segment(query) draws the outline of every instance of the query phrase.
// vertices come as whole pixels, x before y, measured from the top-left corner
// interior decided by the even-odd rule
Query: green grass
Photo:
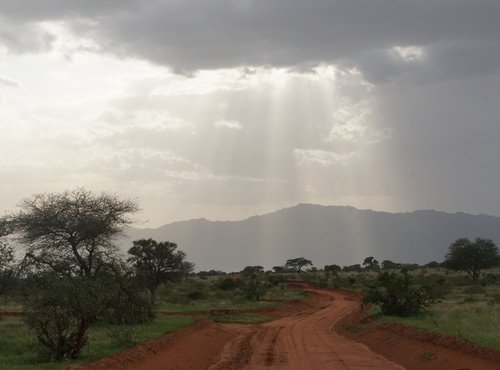
[[[89,330],[89,343],[83,350],[80,358],[75,362],[55,363],[42,363],[37,353],[37,340],[21,318],[5,318],[0,321],[0,370],[25,370],[64,369],[72,364],[77,363],[94,361],[107,355],[118,352],[135,344],[161,335],[192,323],[194,319],[182,316],[160,315],[152,324],[132,327],[97,324]],[[271,318],[265,316],[240,312],[241,311],[272,307],[283,301],[290,300],[303,299],[307,296],[299,291],[289,288],[284,284],[271,285],[260,301],[250,301],[245,298],[242,290],[225,291],[215,288],[219,278],[203,280],[192,279],[176,284],[167,284],[158,291],[157,312],[178,313],[193,311],[206,311],[221,309],[235,310],[235,314],[218,317],[213,321],[225,322],[256,323],[267,321]],[[22,306],[14,299],[2,302],[0,309],[6,311],[22,311]]]
[[[282,301],[295,300],[301,300],[306,299],[308,295],[304,291],[296,289],[290,288],[287,285],[280,284],[273,287],[269,288],[263,298],[266,300],[278,302]]]
[[[5,318],[0,321],[0,370],[55,370],[64,369],[72,364],[93,361],[124,349],[146,340],[154,338],[191,324],[194,320],[188,317],[178,316],[159,316],[149,325],[125,326],[97,325],[89,330],[89,344],[83,349],[81,357],[76,362],[52,363],[41,363],[36,351],[37,343],[32,333],[20,318]]]
[[[218,309],[249,310],[253,310],[261,308],[268,308],[274,306],[280,302],[288,300],[298,300],[303,299],[307,296],[303,292],[287,287],[286,284],[280,284],[268,288],[265,294],[262,296],[260,301],[255,301],[247,300],[243,295],[242,291],[238,289],[224,291],[217,288],[215,285],[218,279],[212,279],[211,281],[192,279],[176,284],[166,284],[159,289],[156,308],[159,312],[172,313],[193,312],[208,311]],[[197,297],[195,300],[189,297],[195,292]]]
[[[233,323],[253,324],[265,322],[272,320],[270,317],[263,315],[247,313],[236,313],[234,314],[230,314],[217,316],[212,319],[216,322]]]
[[[22,312],[22,305],[18,302],[14,300],[10,299],[11,300],[2,300],[4,299],[0,300],[0,313],[1,311],[8,312]]]
[[[381,316],[379,319],[383,321],[396,322],[426,330],[433,332],[455,336],[469,342],[477,344],[482,346],[500,349],[500,337],[498,333],[500,332],[500,306],[494,307],[483,304],[469,303],[455,306],[445,303],[437,304],[430,308],[428,313],[420,315],[416,317],[404,318],[389,316]]]
[[[485,286],[469,284],[465,286],[455,286],[445,299],[430,306],[426,312],[415,317],[404,318],[376,315],[379,320],[390,322],[395,322],[416,327],[424,330],[458,337],[465,341],[477,344],[481,346],[500,349],[500,303],[500,285]]]
[[[415,317],[405,318],[381,315],[380,311],[377,306],[370,310],[369,315],[382,321],[399,323],[429,331],[458,337],[464,340],[481,346],[500,349],[500,295],[500,268],[485,270],[478,282],[474,283],[464,272],[450,271],[443,268],[420,268],[410,272],[415,284],[431,288],[431,293],[442,297],[441,301],[431,305],[426,312]],[[370,287],[377,284],[376,278],[378,274],[371,272],[360,273],[354,272],[345,273],[341,272],[338,277],[329,279],[327,286],[333,288],[351,289],[361,292],[367,292]]]
[[[196,312],[204,312],[219,309],[230,309],[242,311],[245,310],[251,310],[270,307],[276,304],[273,302],[262,301],[250,302],[252,301],[238,303],[228,300],[211,300],[209,301],[198,301],[187,304],[176,304],[163,302],[157,306],[158,312],[171,313]]]

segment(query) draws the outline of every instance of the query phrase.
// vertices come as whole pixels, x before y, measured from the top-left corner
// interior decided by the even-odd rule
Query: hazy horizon
[[[421,212],[430,212],[441,213],[449,215],[461,215],[459,214],[474,216],[484,216],[500,218],[500,216],[497,216],[484,213],[473,213],[458,211],[454,212],[435,209],[420,209],[396,211],[390,211],[368,208],[361,208],[348,205],[324,204],[319,204],[307,202],[301,202],[295,204],[274,209],[264,212],[250,215],[239,218],[227,219],[212,219],[208,217],[196,217],[176,220],[151,226],[148,222],[139,220],[138,222],[131,225],[133,228],[142,229],[156,229],[166,225],[185,222],[203,220],[201,221],[216,222],[239,222],[258,217],[276,213],[285,210],[301,206],[314,206],[323,207],[346,208],[351,208],[360,211],[371,211],[377,213],[386,213],[391,215],[410,214]]]
[[[20,200],[36,193],[57,192],[80,187],[136,199],[143,209],[138,216],[144,227],[155,227],[174,221],[198,218],[234,221],[301,203],[347,205],[390,212],[403,212],[422,209],[500,216],[500,120],[500,21],[500,2],[493,0],[452,2],[445,0],[402,1],[392,0],[274,0],[154,1],[0,0],[0,202],[2,211],[14,209]]]
[[[249,265],[261,265],[267,268],[282,264],[288,259],[302,256],[312,260],[315,266],[330,264],[348,265],[360,263],[368,256],[373,256],[380,261],[389,260],[404,263],[425,263],[443,260],[451,243],[460,238],[474,239],[478,237],[500,242],[500,218],[486,215],[473,215],[462,213],[445,213],[431,210],[400,213],[390,213],[356,209],[351,207],[304,205],[278,210],[274,212],[237,221],[222,222],[196,219],[170,223],[154,229],[132,228],[127,231],[127,236],[118,243],[123,252],[129,249],[133,240],[143,239],[166,240],[177,243],[199,270],[219,269],[225,271],[239,271]]]

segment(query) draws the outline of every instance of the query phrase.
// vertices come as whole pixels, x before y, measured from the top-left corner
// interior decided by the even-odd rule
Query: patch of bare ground
[[[25,315],[21,312],[15,311],[0,311],[0,318],[3,317],[21,317]]]
[[[146,342],[124,351],[104,358],[95,362],[71,367],[70,370],[142,370],[165,369],[173,370],[184,369],[207,369],[217,358],[225,343],[238,333],[206,320],[201,320],[188,327]]]
[[[336,326],[336,330],[345,337],[363,343],[376,352],[403,365],[408,369],[437,370],[446,370],[450,369],[457,370],[500,370],[500,351],[481,347],[471,343],[465,342],[459,338],[430,332],[396,323],[383,323],[368,319],[362,315],[361,309],[353,312]]]
[[[477,369],[481,370],[500,369],[500,362],[495,351],[486,350],[442,336],[430,336],[426,333],[399,325],[370,323],[359,325],[361,314],[361,296],[355,293],[315,288],[306,284],[297,284],[297,288],[303,289],[309,293],[309,298],[303,301],[283,303],[277,307],[253,311],[275,317],[273,321],[255,325],[228,324],[218,325],[206,320],[201,320],[189,327],[145,343],[123,352],[93,363],[74,367],[80,369],[128,369],[133,370],[178,369],[208,369],[212,370],[253,369],[321,370],[326,369],[425,369],[440,370]]]

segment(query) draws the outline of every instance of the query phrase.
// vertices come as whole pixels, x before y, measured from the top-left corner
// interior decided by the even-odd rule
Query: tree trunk
[[[151,287],[149,288],[150,296],[150,303],[153,308],[154,306],[156,301],[157,293],[157,287]]]
[[[479,278],[480,276],[480,270],[476,269],[475,268],[472,272],[472,278],[475,283]]]
[[[74,345],[69,355],[70,359],[76,359],[79,355],[84,346],[87,344],[87,337],[86,333],[92,322],[96,320],[91,317],[87,316],[80,318],[78,328],[75,334],[75,340],[73,344]]]

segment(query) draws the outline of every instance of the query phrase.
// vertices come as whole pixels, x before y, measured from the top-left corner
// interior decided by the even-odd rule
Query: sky
[[[0,212],[14,209],[21,200],[36,193],[57,192],[78,187],[113,193],[137,200],[142,209],[137,218],[141,225],[154,227],[173,221],[202,217],[214,220],[240,219],[303,202],[331,205],[346,205],[394,212],[429,209],[500,215],[500,2],[496,0],[9,0],[0,0]]]

